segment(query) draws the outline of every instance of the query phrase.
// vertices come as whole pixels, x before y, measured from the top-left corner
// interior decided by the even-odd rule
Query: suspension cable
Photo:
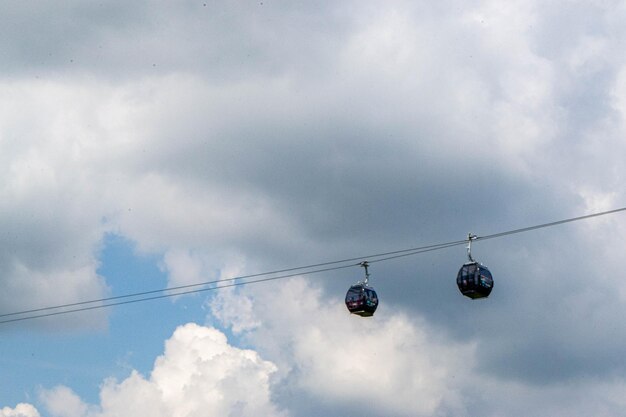
[[[380,262],[444,249],[465,244],[471,244],[472,240],[484,240],[493,239],[559,225],[626,211],[626,207],[615,209],[512,230],[492,234],[483,236],[469,235],[467,239],[375,254],[284,269],[241,276],[220,280],[216,280],[116,296],[85,301],[0,314],[0,318],[8,318],[0,321],[0,325],[8,323],[104,308],[190,294],[270,281],[311,274],[349,268],[363,265],[363,259],[368,259],[368,263]],[[358,260],[362,262],[354,264]],[[166,293],[159,295],[151,294]]]

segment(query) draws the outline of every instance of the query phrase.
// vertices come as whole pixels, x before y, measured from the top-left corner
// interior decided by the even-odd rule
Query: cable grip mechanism
[[[470,262],[475,262],[471,254],[471,247],[472,241],[477,239],[479,237],[478,236],[471,233],[468,233],[468,241],[467,250],[468,258]]]
[[[359,265],[363,267],[365,270],[365,280],[363,281],[364,285],[368,285],[369,277],[370,275],[368,270],[369,264],[369,262],[368,261],[364,261],[359,264]]]

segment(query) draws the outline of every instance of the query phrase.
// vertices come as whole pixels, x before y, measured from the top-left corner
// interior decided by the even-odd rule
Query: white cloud
[[[213,315],[224,325],[230,327],[235,334],[240,334],[247,331],[256,329],[263,324],[256,310],[254,299],[250,296],[239,294],[235,295],[235,288],[227,288],[218,292],[209,304]]]
[[[364,4],[347,17],[343,7],[324,9],[335,25],[339,16],[350,24],[328,27],[340,35],[320,57],[326,60],[315,76],[266,50],[262,60],[277,71],[256,73],[252,64],[233,79],[214,78],[172,62],[169,71],[136,73],[131,80],[103,80],[92,75],[3,79],[0,161],[4,181],[0,190],[0,223],[7,232],[0,237],[0,263],[8,272],[22,267],[25,276],[68,276],[64,288],[78,287],[82,290],[56,295],[57,279],[50,278],[54,294],[38,292],[39,282],[24,283],[11,271],[4,280],[23,287],[7,294],[2,305],[8,309],[16,299],[31,299],[34,306],[103,296],[107,290],[95,274],[97,246],[106,230],[116,232],[137,242],[139,249],[162,254],[171,285],[190,283],[232,266],[212,259],[230,257],[253,264],[301,253],[331,253],[329,241],[350,249],[360,242],[356,234],[387,235],[398,241],[409,239],[405,213],[436,215],[471,184],[490,194],[496,179],[515,178],[531,189],[538,177],[577,196],[582,186],[587,194],[611,193],[625,175],[617,152],[624,147],[618,131],[604,139],[614,125],[609,124],[587,137],[592,145],[554,150],[567,130],[562,92],[578,84],[559,84],[562,70],[575,82],[576,70],[613,45],[602,33],[577,38],[565,62],[538,53],[536,25],[545,25],[538,4],[482,2],[459,8],[396,2],[386,9]],[[284,5],[275,12],[280,25],[258,26],[259,48],[280,35],[297,12]],[[158,8],[148,15],[158,20],[170,12],[178,18],[166,22],[169,28],[202,27],[200,15],[166,6],[168,13]],[[597,168],[609,157],[607,174],[587,175],[578,169],[582,155],[591,155]],[[622,62],[611,60],[598,63],[593,72],[617,70]],[[618,81],[611,96],[619,112],[624,81]],[[245,21],[255,21],[256,11],[239,8],[235,14]],[[125,32],[138,45],[149,29]],[[515,188],[502,204],[516,207]],[[294,52],[297,43],[289,39],[282,52]],[[500,185],[507,193],[511,185],[506,180]],[[393,207],[400,215],[389,216],[389,206]]]
[[[50,390],[42,390],[40,393],[40,399],[52,416],[57,417],[82,417],[87,414],[89,407],[70,388],[65,386],[58,386]]]
[[[580,214],[578,210],[605,210],[624,200],[626,109],[626,75],[623,51],[623,5],[492,1],[420,4],[397,1],[382,9],[375,3],[349,2],[308,11],[282,4],[193,7],[158,5],[148,10],[120,3],[101,9],[90,6],[0,13],[10,31],[0,42],[10,47],[12,75],[0,79],[0,274],[2,312],[107,296],[108,286],[97,274],[99,245],[105,232],[116,232],[136,242],[139,250],[160,254],[171,286],[265,270],[258,265],[295,265],[407,245],[466,233],[465,226],[484,226],[489,232]],[[320,290],[297,281],[273,291],[219,292],[212,305],[216,316],[279,368],[272,376],[303,395],[348,407],[363,391],[383,409],[398,414],[428,414],[444,409],[462,410],[461,399],[473,396],[468,373],[457,369],[474,366],[474,341],[498,356],[493,386],[508,378],[524,380],[524,370],[532,369],[541,378],[550,378],[535,357],[557,347],[574,376],[619,365],[621,304],[606,302],[610,294],[626,299],[619,261],[624,251],[623,226],[604,218],[582,227],[574,240],[554,230],[553,239],[519,240],[521,249],[493,248],[502,273],[497,279],[501,303],[493,302],[486,330],[470,343],[455,311],[468,307],[442,303],[440,293],[423,291],[421,282],[391,289],[407,309],[402,315],[385,312],[386,302],[373,321],[349,318],[337,298],[327,301]],[[178,398],[164,399],[158,381],[135,373],[123,382],[106,382],[101,413],[123,409],[123,401],[136,396],[153,399],[147,405],[156,416]],[[105,316],[77,315],[57,323],[91,327]],[[77,33],[88,27],[90,36],[70,38],[49,22],[70,21]],[[43,48],[34,32],[14,23],[25,21],[44,26],[50,36]],[[46,397],[52,411],[64,398],[77,400],[73,393],[59,389]],[[522,384],[514,388],[529,398],[550,401]],[[374,372],[347,366],[351,358],[367,363]],[[96,413],[75,400],[72,414]],[[513,330],[505,322],[517,315],[526,319]],[[361,340],[367,349],[359,350],[344,344],[346,340]],[[560,339],[568,339],[571,350],[563,351]],[[553,379],[568,379],[566,368]],[[442,329],[422,321],[432,317]],[[602,276],[588,285],[590,273]],[[433,265],[434,276],[447,274]],[[595,313],[597,323],[584,320]]]
[[[72,392],[62,386],[43,392],[41,397],[46,407],[55,417],[110,417],[122,415],[147,415],[156,417],[245,416],[286,416],[271,401],[271,376],[277,369],[272,363],[261,359],[255,351],[238,349],[228,344],[226,336],[217,330],[190,323],[178,328],[166,343],[164,354],[156,360],[151,375],[147,378],[134,371],[129,377],[120,382],[113,379],[106,380],[101,390],[101,402],[99,406],[87,406]]]
[[[170,250],[163,257],[164,268],[168,271],[168,279],[171,287],[211,280],[215,278],[207,274],[203,267],[203,263],[199,256],[189,251],[179,250]]]
[[[291,393],[297,392],[299,397],[310,396],[336,410],[348,409],[353,412],[366,409],[374,415],[394,415],[405,416],[430,415],[539,416],[565,412],[571,416],[601,415],[606,416],[618,415],[623,406],[624,380],[621,376],[601,380],[591,377],[538,386],[514,381],[513,374],[508,378],[488,374],[485,369],[480,369],[478,357],[489,356],[492,352],[481,343],[453,341],[415,314],[394,313],[390,304],[384,300],[373,318],[365,319],[348,315],[341,300],[324,295],[319,289],[302,279],[295,279],[275,286],[263,286],[246,288],[238,294],[231,293],[216,297],[212,304],[215,318],[239,330],[244,339],[255,345],[261,353],[278,364],[282,382]],[[252,302],[252,308],[262,325],[244,327],[249,321],[248,305],[242,309],[240,318],[233,312],[241,299]],[[296,402],[291,409],[296,413],[299,406]],[[580,343],[561,340],[564,345]],[[586,398],[583,405],[575,398]],[[596,310],[588,315],[604,314]],[[459,320],[472,319],[460,315]],[[601,331],[595,339],[603,338]]]
[[[14,311],[99,298],[107,294],[106,285],[96,273],[98,244],[106,227],[102,219],[107,206],[99,190],[101,183],[96,162],[101,138],[92,133],[97,130],[98,96],[103,90],[93,85],[88,87],[50,82],[3,82],[0,103],[3,114],[0,130],[0,172],[2,179],[0,190],[0,226],[4,232],[0,236],[0,267],[3,273],[0,279],[7,290],[1,295],[3,311]],[[90,314],[90,320],[103,320],[103,314]],[[75,323],[75,318],[68,317],[67,323]]]
[[[104,417],[120,415],[139,415],[184,417],[203,416],[270,416],[309,415],[294,399],[279,403],[277,396],[286,390],[297,396],[306,395],[325,406],[372,412],[376,415],[421,416],[464,409],[459,390],[468,373],[474,346],[452,343],[417,317],[410,318],[403,314],[391,314],[384,306],[373,319],[362,319],[348,314],[338,299],[324,300],[321,291],[300,278],[285,282],[277,292],[271,285],[245,295],[230,291],[221,293],[211,305],[218,318],[226,322],[245,339],[255,344],[257,351],[242,349],[229,345],[224,334],[214,328],[190,324],[179,327],[165,344],[165,353],[156,360],[149,378],[134,371],[124,380],[107,379],[101,388],[99,405],[86,405],[69,387],[61,386],[41,391],[39,398],[53,417]],[[250,323],[251,310],[259,322]],[[266,354],[273,362],[261,359]]]
[[[123,381],[109,379],[102,385],[99,405],[87,405],[68,388],[61,386],[42,392],[39,398],[53,417],[112,417],[118,415],[138,415],[186,417],[205,416],[285,416],[342,415],[365,412],[378,416],[430,416],[435,415],[536,417],[566,411],[569,416],[615,416],[623,406],[625,383],[622,377],[605,378],[602,382],[592,377],[539,386],[488,374],[478,366],[478,356],[491,355],[484,345],[471,340],[461,342],[452,340],[449,335],[424,321],[418,314],[394,311],[390,302],[384,300],[373,318],[366,319],[349,315],[341,299],[325,296],[321,289],[303,279],[293,279],[280,284],[243,287],[240,292],[228,291],[220,293],[211,304],[214,315],[208,318],[232,327],[242,342],[254,346],[254,350],[238,348],[229,344],[225,335],[216,329],[191,323],[178,328],[166,343],[164,354],[157,359],[149,378],[134,371]],[[584,405],[575,399],[584,398]]]
[[[24,403],[20,403],[14,408],[5,407],[0,410],[0,417],[40,417],[40,415],[36,409],[32,405]]]
[[[198,250],[170,249],[164,254],[161,267],[168,275],[168,282],[170,287],[182,286],[204,282],[235,278],[242,275],[245,267],[245,262],[241,256],[237,256],[225,252],[215,253],[208,250]]]
[[[233,292],[221,294],[212,301],[212,311],[216,318],[240,333],[261,352],[279,365],[279,372],[285,385],[293,387],[325,403],[359,410],[372,409],[377,413],[389,415],[431,415],[443,409],[462,409],[457,383],[467,377],[474,353],[474,346],[454,343],[441,335],[416,314],[411,317],[401,313],[394,313],[384,304],[371,320],[348,315],[342,301],[334,297],[326,298],[319,289],[298,278],[276,285],[256,286],[237,294]],[[250,322],[250,299],[257,326]],[[239,318],[234,312],[243,304]]]

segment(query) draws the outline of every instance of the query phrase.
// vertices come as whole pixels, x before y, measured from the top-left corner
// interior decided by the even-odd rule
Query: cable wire
[[[255,280],[242,282],[236,282],[225,285],[217,285],[213,287],[178,292],[173,294],[166,294],[155,296],[100,305],[91,306],[72,309],[28,316],[26,317],[14,318],[0,321],[0,324],[4,324],[21,321],[72,313],[129,304],[160,299],[189,294],[209,291],[232,287],[271,281],[303,275],[300,272],[291,274],[274,277],[263,278]],[[351,268],[360,264],[351,264],[337,267],[326,268],[309,271],[305,274],[310,274],[331,271],[340,269]],[[217,283],[231,281],[232,279],[213,282]],[[61,308],[59,305],[48,309],[57,308]],[[46,309],[39,309],[40,312]]]
[[[477,236],[475,240],[485,240],[516,234],[554,226],[577,221],[583,220],[615,213],[619,212],[626,211],[626,207],[616,209],[572,218],[571,218],[533,226],[493,234],[484,236]]]
[[[376,262],[399,257],[395,254],[404,254],[402,256],[406,256],[427,251],[435,250],[445,247],[453,246],[466,243],[463,241],[457,241],[440,244],[431,245],[377,254],[373,254],[363,257],[357,257],[340,260],[314,264],[309,265],[241,276],[218,280],[209,281],[166,288],[146,291],[116,296],[59,305],[33,309],[9,313],[0,314],[0,318],[65,308],[130,298],[139,297],[152,294],[164,292],[168,292],[220,283],[229,282],[257,277],[296,271],[305,271],[294,275],[304,275],[315,272],[307,272],[306,270],[319,267],[346,263],[364,259],[377,258],[392,255],[396,256],[371,261]],[[179,293],[174,293],[167,296],[174,296],[179,295]],[[334,269],[325,269],[326,272]],[[185,293],[193,293],[193,290]],[[343,269],[343,266],[336,269]]]
[[[468,239],[455,241],[381,253],[326,262],[224,279],[153,290],[98,299],[0,314],[0,318],[8,318],[0,321],[0,325],[15,322],[110,307],[178,296],[276,280],[299,276],[360,266],[361,262],[354,264],[349,262],[366,259],[371,263],[381,262],[449,248],[467,243]],[[476,236],[473,240],[488,240],[554,226],[626,211],[626,207],[532,226],[481,236]],[[286,273],[290,272],[289,274],[270,277],[266,276]],[[149,295],[164,292],[168,293],[155,296]],[[123,301],[116,301],[131,298],[135,299]],[[251,279],[265,276],[267,278]],[[15,317],[20,315],[25,317]]]

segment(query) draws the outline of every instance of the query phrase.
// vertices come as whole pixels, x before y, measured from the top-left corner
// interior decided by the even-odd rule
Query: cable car
[[[351,286],[346,295],[346,300],[345,298],[346,305],[350,313],[359,315],[363,317],[369,317],[373,315],[378,305],[378,298],[374,289],[361,283],[356,284]]]
[[[457,275],[457,286],[463,295],[473,299],[484,298],[488,297],[493,288],[494,282],[492,274],[487,267],[474,260],[471,255],[471,241],[477,238],[477,236],[469,234],[468,237],[468,254],[469,262],[465,263],[460,269]]]
[[[347,292],[345,300],[346,305],[350,313],[358,315],[362,317],[372,317],[377,308],[378,304],[378,297],[373,287],[368,286],[369,275],[367,262],[360,263],[365,269],[365,280],[352,285]]]
[[[459,289],[463,295],[473,299],[488,297],[492,290],[494,281],[491,273],[486,266],[474,261],[466,263],[460,269],[457,276],[457,284]]]

